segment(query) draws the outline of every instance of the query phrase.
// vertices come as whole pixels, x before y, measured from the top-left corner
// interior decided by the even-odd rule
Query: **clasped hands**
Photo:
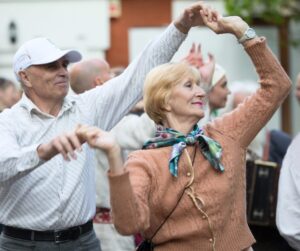
[[[44,160],[49,160],[56,155],[60,153],[66,161],[70,161],[72,159],[77,159],[76,152],[81,152],[83,143],[87,142],[91,147],[101,149],[106,153],[108,157],[116,152],[120,153],[120,148],[113,136],[110,133],[93,126],[82,125],[78,125],[74,131],[70,133],[65,133],[56,137],[48,143],[42,144],[38,146],[37,151],[40,158]]]
[[[200,1],[191,5],[184,10],[180,17],[175,20],[174,24],[181,32],[186,33],[193,27],[198,26],[205,25],[217,34],[221,34],[228,33],[235,35],[237,39],[241,38],[249,26],[244,20],[237,16],[232,16],[224,17],[217,11],[213,9],[202,1]]]

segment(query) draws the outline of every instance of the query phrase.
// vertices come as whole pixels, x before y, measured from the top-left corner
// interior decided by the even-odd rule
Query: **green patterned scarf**
[[[143,145],[143,149],[148,149],[164,147],[169,146],[173,146],[171,156],[169,162],[169,170],[173,176],[177,177],[178,173],[178,165],[179,159],[183,151],[187,145],[192,145],[198,142],[200,150],[204,156],[215,169],[222,172],[224,171],[224,168],[220,161],[222,154],[222,149],[219,143],[212,139],[204,135],[203,130],[199,128],[196,124],[191,132],[187,136],[173,129],[169,128],[158,127],[156,133],[155,137],[149,140]]]

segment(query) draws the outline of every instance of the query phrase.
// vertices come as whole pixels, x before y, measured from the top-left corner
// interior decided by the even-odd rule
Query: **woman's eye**
[[[191,82],[187,82],[183,85],[186,87],[192,87],[192,83]]]

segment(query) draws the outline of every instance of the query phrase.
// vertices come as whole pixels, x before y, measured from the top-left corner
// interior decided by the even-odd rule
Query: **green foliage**
[[[250,23],[252,22],[254,18],[259,18],[266,22],[280,25],[284,22],[285,18],[295,18],[300,19],[300,0],[224,0],[226,9],[229,15],[236,15],[240,16]]]

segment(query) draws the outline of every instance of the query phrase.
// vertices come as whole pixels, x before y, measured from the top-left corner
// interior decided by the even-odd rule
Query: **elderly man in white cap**
[[[76,124],[83,124],[94,125],[109,131],[133,106],[137,101],[141,99],[144,77],[153,67],[169,61],[185,38],[191,27],[203,24],[202,15],[212,16],[213,11],[202,2],[197,2],[185,9],[182,15],[171,24],[161,36],[148,45],[119,77],[111,79],[109,84],[98,87],[77,96],[71,97],[67,96],[69,84],[68,64],[80,60],[81,56],[79,52],[70,50],[61,50],[46,38],[37,38],[29,41],[19,48],[15,55],[13,65],[14,71],[24,90],[24,95],[18,103],[0,114],[0,222],[5,225],[0,239],[0,250],[39,250],[68,250],[72,251],[81,250],[101,250],[99,243],[94,233],[91,220],[95,213],[95,176],[94,171],[95,161],[93,152],[75,133]]]

